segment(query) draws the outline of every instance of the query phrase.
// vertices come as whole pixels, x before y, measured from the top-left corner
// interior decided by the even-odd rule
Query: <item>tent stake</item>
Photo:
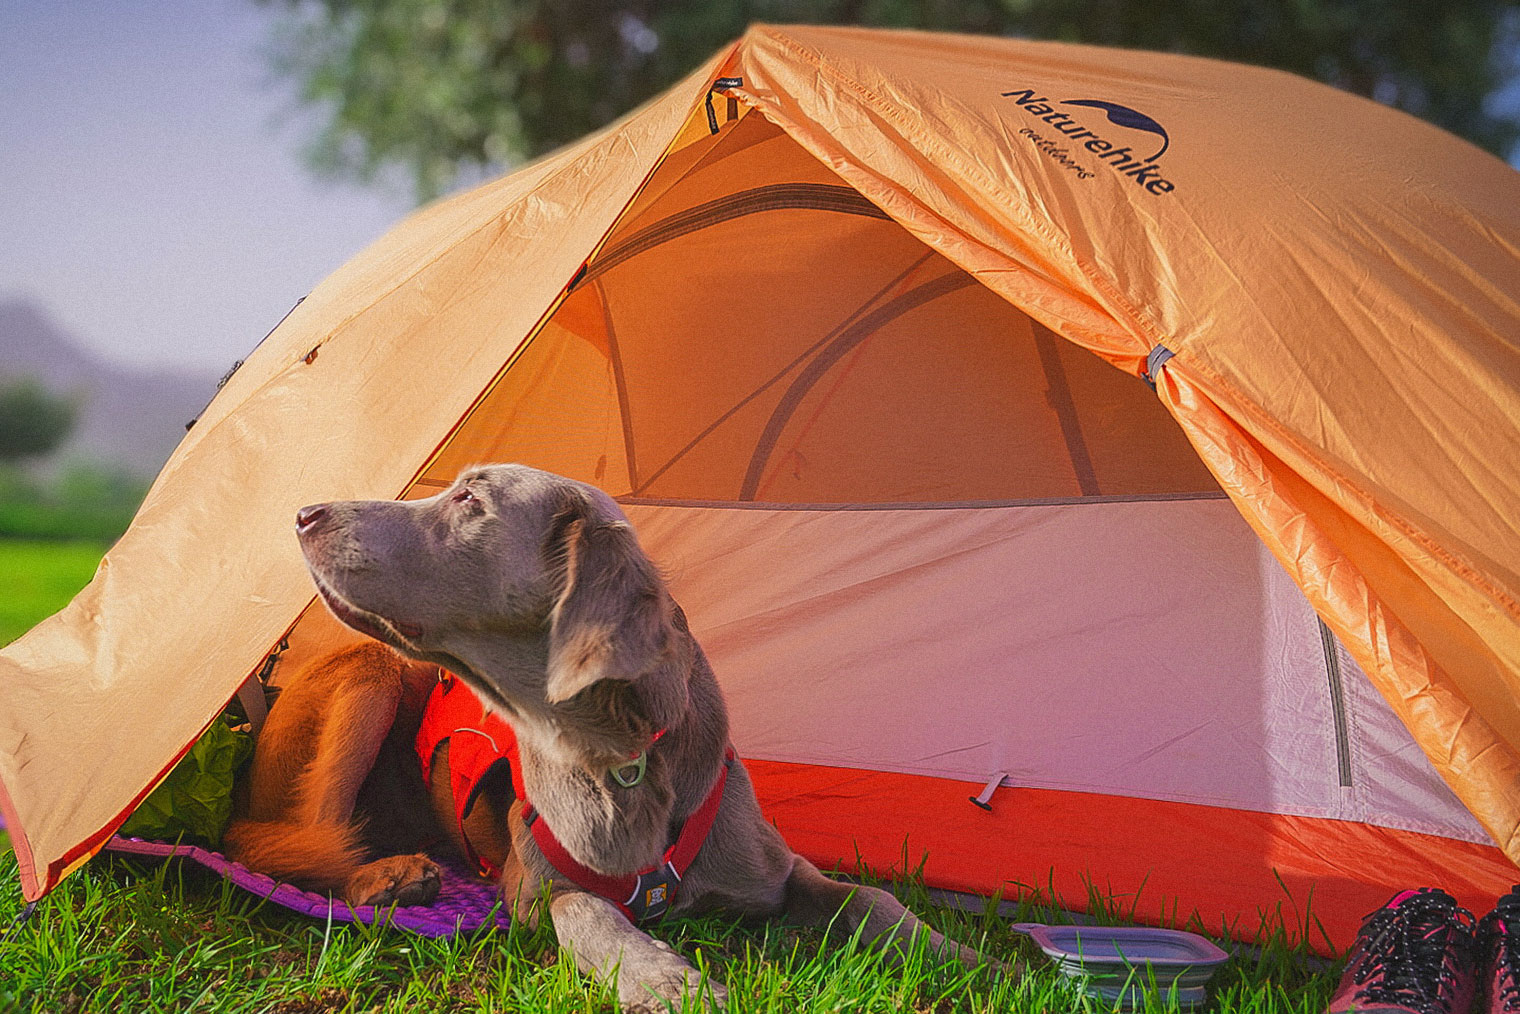
[[[999,771],[993,775],[979,795],[967,798],[970,802],[984,810],[991,812],[990,800],[993,794],[1007,777],[1006,772]]]
[[[38,906],[39,902],[34,900],[26,904],[7,930],[3,937],[0,937],[0,946],[9,944],[23,926],[28,922]]]

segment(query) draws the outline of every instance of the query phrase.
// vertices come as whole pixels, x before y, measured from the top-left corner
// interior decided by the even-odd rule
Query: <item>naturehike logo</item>
[[[1156,120],[1130,107],[1107,101],[1092,99],[1065,100],[1057,104],[1045,96],[1036,97],[1031,88],[1002,93],[1004,97],[1011,97],[1024,112],[1050,125],[1061,137],[1048,136],[1028,126],[1020,130],[1046,156],[1084,180],[1092,178],[1097,173],[1072,157],[1075,152],[1065,142],[1080,142],[1079,148],[1090,152],[1109,167],[1155,195],[1175,191],[1175,184],[1163,175],[1159,160],[1169,147],[1169,134]],[[1118,146],[1072,116],[1055,108],[1056,104],[1104,111],[1109,123],[1131,130],[1141,131],[1161,140],[1158,148],[1149,140],[1137,150],[1135,141]]]

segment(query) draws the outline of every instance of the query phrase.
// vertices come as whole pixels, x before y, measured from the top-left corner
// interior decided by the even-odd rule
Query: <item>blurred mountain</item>
[[[0,301],[0,380],[32,375],[55,393],[80,397],[83,406],[73,435],[54,455],[52,460],[91,459],[149,478],[155,475],[184,434],[184,424],[199,414],[214,393],[218,377],[194,371],[136,370],[95,357],[34,304],[21,300]]]

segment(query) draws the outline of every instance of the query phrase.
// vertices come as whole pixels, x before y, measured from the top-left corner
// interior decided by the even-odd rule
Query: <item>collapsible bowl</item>
[[[1023,922],[1011,928],[1028,935],[1065,975],[1082,980],[1088,993],[1127,1011],[1142,1006],[1144,993],[1152,984],[1160,997],[1175,995],[1183,1010],[1204,1004],[1207,982],[1230,956],[1208,939],[1189,932],[1143,927],[1057,926]]]

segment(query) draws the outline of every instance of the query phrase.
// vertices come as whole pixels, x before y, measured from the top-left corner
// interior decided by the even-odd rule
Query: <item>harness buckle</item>
[[[680,877],[671,862],[667,860],[660,866],[640,873],[632,895],[625,904],[633,916],[633,921],[638,924],[659,919],[665,914],[673,903]]]

